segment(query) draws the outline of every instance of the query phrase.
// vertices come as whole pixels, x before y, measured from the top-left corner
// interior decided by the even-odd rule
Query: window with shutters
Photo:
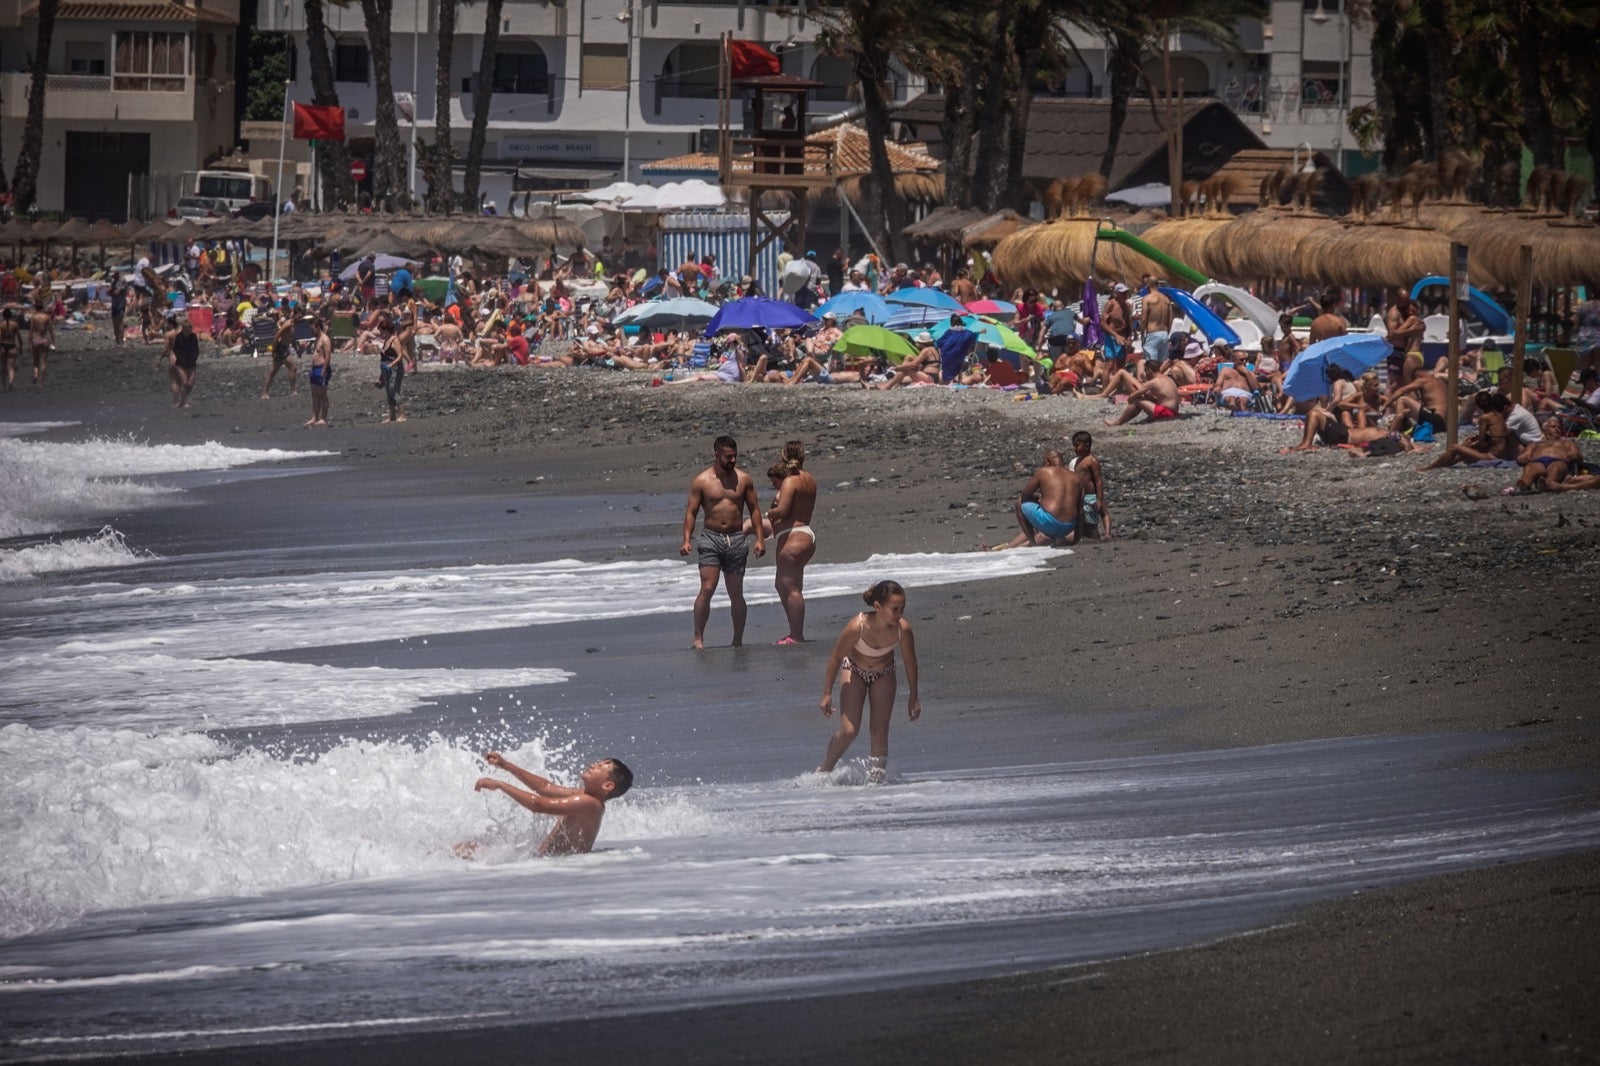
[[[585,43],[582,48],[580,86],[582,90],[622,90],[627,87],[628,67],[628,53],[626,44]]]

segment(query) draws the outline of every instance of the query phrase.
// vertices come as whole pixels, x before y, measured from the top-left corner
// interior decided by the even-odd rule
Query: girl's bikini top
[[[878,648],[865,641],[866,614],[864,611],[861,616],[862,620],[862,635],[858,636],[854,646],[854,652],[865,658],[877,659],[887,657],[893,653],[898,643],[898,638],[886,648]]]

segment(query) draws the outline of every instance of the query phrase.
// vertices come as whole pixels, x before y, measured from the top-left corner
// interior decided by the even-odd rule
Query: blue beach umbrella
[[[717,315],[719,308],[713,304],[693,297],[679,297],[640,303],[626,309],[613,318],[613,324],[648,327],[676,325],[687,322],[708,322]]]
[[[721,307],[706,327],[705,336],[712,336],[722,330],[759,328],[774,329],[796,328],[818,321],[814,316],[793,304],[765,297],[749,297],[728,302]]]
[[[948,323],[951,314],[949,310],[923,306],[908,306],[890,305],[891,313],[887,319],[880,323],[889,329],[902,332],[925,329],[940,323]]]
[[[938,289],[924,287],[902,289],[886,294],[884,298],[889,304],[896,304],[936,308],[948,312],[963,313],[967,310],[961,303],[948,293]]]
[[[978,342],[999,350],[1032,360],[1037,358],[1037,353],[1013,330],[1002,324],[975,316],[970,316],[962,320],[962,327],[976,334]],[[936,340],[940,338],[953,327],[947,316],[941,324],[930,328]],[[1011,357],[1010,362],[1020,367],[1019,361]]]
[[[818,307],[815,312],[818,316],[831,311],[841,322],[859,309],[869,324],[883,324],[890,316],[892,308],[883,298],[866,291],[845,292],[833,297]]]
[[[1337,366],[1356,376],[1386,360],[1392,350],[1390,343],[1380,334],[1352,334],[1325,339],[1309,346],[1295,357],[1283,381],[1283,391],[1293,399],[1306,401],[1329,393],[1327,374],[1329,366]]]

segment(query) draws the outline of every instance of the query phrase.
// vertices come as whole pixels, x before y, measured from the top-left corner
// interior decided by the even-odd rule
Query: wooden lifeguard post
[[[834,186],[829,148],[813,148],[817,158],[807,167],[807,94],[824,83],[789,75],[773,74],[732,80],[724,41],[719,94],[719,179],[724,189],[744,189],[749,207],[749,262],[752,268],[760,251],[775,240],[782,241],[796,257],[804,254],[809,193]],[[734,92],[752,91],[751,127],[739,136],[733,133],[731,118]],[[759,201],[767,190],[791,193],[794,205],[787,220],[779,221],[768,215]],[[740,148],[739,167],[735,167],[734,148]]]

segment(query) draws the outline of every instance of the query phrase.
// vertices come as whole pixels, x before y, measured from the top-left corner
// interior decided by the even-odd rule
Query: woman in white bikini
[[[908,691],[908,715],[913,722],[920,718],[921,706],[918,691],[918,668],[912,627],[903,617],[906,599],[904,589],[897,582],[885,580],[868,589],[862,597],[872,610],[860,613],[846,624],[828,661],[820,707],[825,717],[833,715],[832,688],[842,668],[844,672],[840,695],[840,722],[829,743],[819,772],[831,772],[859,731],[863,707],[870,696],[870,751],[868,781],[881,784],[887,776],[888,732],[896,690],[895,653],[897,646],[903,653]]]
[[[788,620],[789,634],[774,643],[785,646],[804,642],[805,603],[803,593],[804,569],[816,552],[816,537],[809,523],[813,515],[818,487],[813,476],[803,470],[805,451],[800,441],[790,441],[785,444],[779,461],[767,470],[778,496],[766,514],[777,546],[775,588]]]

